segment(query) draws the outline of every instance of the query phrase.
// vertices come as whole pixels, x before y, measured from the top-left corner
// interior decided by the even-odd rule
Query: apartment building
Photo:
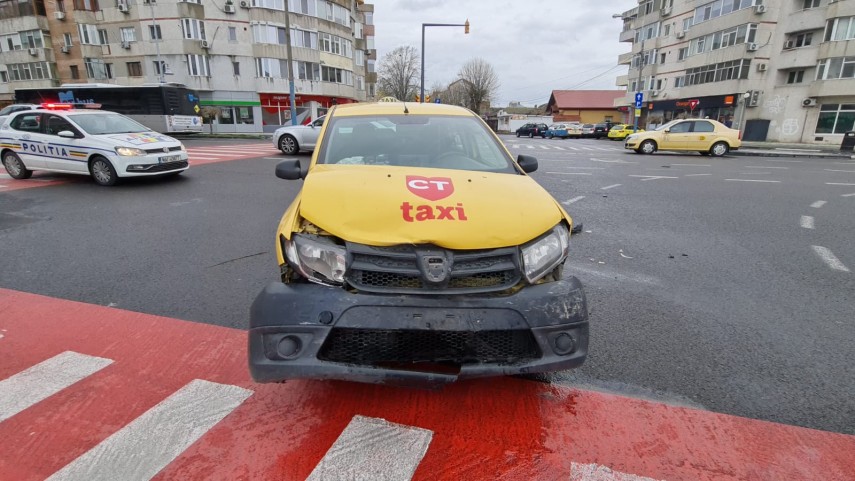
[[[65,83],[112,83],[125,86],[176,82],[197,90],[203,115],[212,132],[252,132],[271,131],[279,125],[290,123],[288,67],[294,71],[297,115],[301,122],[324,114],[332,105],[373,99],[376,80],[373,14],[374,6],[361,0],[286,0],[268,0],[0,0],[0,106],[13,102],[15,88],[55,87]],[[293,55],[289,66],[287,48],[289,36]]]
[[[638,7],[622,13],[623,27],[619,41],[632,43],[632,51],[619,56],[618,63],[630,66],[628,74],[617,79],[617,86],[626,88],[626,96],[615,100],[615,106],[635,110],[635,92],[643,92],[640,125],[650,127],[681,117],[709,117],[741,129],[746,140],[840,144],[844,133],[855,129],[855,0],[641,0]]]

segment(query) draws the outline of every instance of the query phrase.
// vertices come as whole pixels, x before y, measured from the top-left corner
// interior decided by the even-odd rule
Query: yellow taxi
[[[514,157],[481,118],[465,108],[439,104],[383,103],[338,105],[329,111],[310,161],[282,160],[276,167],[277,177],[303,181],[302,188],[284,214],[277,230],[276,247],[280,278],[260,292],[251,309],[248,337],[250,373],[257,382],[276,382],[294,378],[335,379],[374,383],[443,384],[462,378],[536,373],[578,367],[588,355],[588,313],[583,287],[576,277],[562,274],[570,249],[572,219],[549,193],[527,174],[537,169],[537,158],[525,155]]]
[[[617,124],[612,126],[608,133],[608,138],[611,140],[620,140],[624,139],[629,135],[635,132],[633,125],[629,124]],[[638,129],[638,133],[644,131],[644,129]]]
[[[669,122],[652,131],[635,133],[628,136],[625,142],[625,148],[633,150],[637,153],[652,154],[658,150],[681,151],[696,151],[703,155],[722,156],[733,150],[737,150],[741,145],[740,134],[738,130],[730,128],[719,122],[708,119],[682,119]]]

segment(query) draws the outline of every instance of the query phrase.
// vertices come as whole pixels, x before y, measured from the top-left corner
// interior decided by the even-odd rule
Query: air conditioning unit
[[[762,14],[766,12],[766,6],[764,5],[755,5],[754,7],[755,13],[760,14]]]
[[[752,43],[747,43],[747,50],[750,51],[757,51],[759,47],[757,43]]]
[[[236,11],[235,6],[231,4],[225,4],[223,8],[224,12],[227,13],[234,14]]]
[[[685,31],[679,31],[681,32],[677,32],[675,36],[676,36],[677,39],[683,39],[685,36]]]
[[[66,45],[62,45],[60,49],[62,53],[66,53],[66,54],[70,52],[70,46]]]
[[[795,48],[795,43],[793,40],[789,40],[785,42],[784,49],[787,50]]]
[[[759,104],[759,98],[762,92],[758,90],[749,90],[750,96],[746,100],[746,106],[751,107],[757,107]]]
[[[203,49],[209,49],[210,47],[209,42],[206,40],[201,40],[199,46]]]
[[[760,72],[766,72],[768,67],[766,63],[760,63],[758,64],[757,65],[757,71]]]
[[[131,42],[129,41],[122,41],[121,44],[122,48],[125,49],[130,49],[131,47]]]
[[[812,98],[807,98],[803,99],[802,104],[803,107],[813,107],[817,105],[817,100],[818,99],[810,97]]]
[[[65,12],[60,11],[56,11],[55,10],[54,15],[57,20],[64,20],[66,15],[65,16]]]
[[[667,16],[671,14],[672,10],[670,6],[666,6],[661,9],[661,15],[663,16]]]
[[[123,3],[119,3],[117,6],[118,11],[124,13],[129,13],[129,9],[128,5]]]
[[[248,1],[244,0],[242,0],[240,3],[240,7],[243,8],[250,8],[250,5]]]
[[[29,48],[28,51],[29,54],[33,56],[38,56],[39,51],[38,50],[37,48]]]

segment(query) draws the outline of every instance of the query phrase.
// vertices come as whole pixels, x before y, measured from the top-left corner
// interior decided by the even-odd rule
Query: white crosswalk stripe
[[[616,147],[582,146],[571,146],[543,145],[521,144],[511,144],[507,146],[512,149],[527,149],[531,150],[536,149],[566,151],[592,151],[615,152],[622,152],[626,149]]]

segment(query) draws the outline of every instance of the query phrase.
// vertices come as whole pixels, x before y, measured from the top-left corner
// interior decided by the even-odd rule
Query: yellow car
[[[578,367],[587,356],[588,318],[584,289],[576,277],[561,275],[569,250],[572,220],[557,201],[527,174],[537,169],[537,159],[523,154],[515,159],[481,118],[465,108],[439,104],[387,103],[338,105],[329,111],[310,162],[304,166],[297,159],[280,161],[275,174],[284,179],[304,179],[302,188],[284,214],[277,230],[276,249],[281,277],[261,291],[252,306],[248,336],[250,373],[257,382],[276,382],[294,378],[336,379],[380,383],[442,384],[462,378],[536,373]]]
[[[608,138],[611,140],[620,140],[624,139],[629,135],[635,132],[633,125],[629,124],[618,124],[613,126],[612,126],[608,133]],[[638,132],[643,132],[645,129],[638,129]]]
[[[708,119],[682,119],[669,122],[652,131],[635,133],[628,136],[625,142],[625,148],[633,150],[637,153],[652,154],[658,150],[681,151],[696,151],[703,155],[722,156],[733,150],[737,150],[741,145],[740,134],[738,130],[730,128],[719,122]]]

